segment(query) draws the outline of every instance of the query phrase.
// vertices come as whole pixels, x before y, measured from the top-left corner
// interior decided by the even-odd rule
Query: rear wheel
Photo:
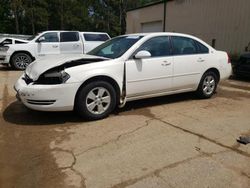
[[[208,72],[207,72],[203,75],[199,84],[199,86],[197,90],[197,93],[200,98],[208,98],[212,97],[212,96],[215,92],[217,87],[218,81],[217,75],[214,72],[210,71]]]
[[[114,110],[116,103],[116,95],[115,90],[112,86],[112,85],[107,82],[101,81],[96,81],[88,84],[82,88],[81,89],[78,93],[76,97],[75,106],[76,111],[83,117],[90,120],[96,120],[101,119],[106,117]]]
[[[25,70],[28,65],[32,62],[32,58],[30,57],[31,56],[25,53],[17,53],[12,57],[11,62],[11,66],[14,68],[18,70]]]

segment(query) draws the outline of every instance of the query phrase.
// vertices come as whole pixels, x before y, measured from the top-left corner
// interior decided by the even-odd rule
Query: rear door
[[[146,41],[142,46],[137,49],[135,53],[136,53],[142,50],[145,50],[151,53],[151,57],[143,59],[136,59],[132,58],[126,61],[126,78],[127,82],[126,84],[127,88],[126,89],[128,97],[133,97],[146,95],[151,94],[155,94],[163,92],[169,92],[172,88],[173,61],[173,58],[171,54],[169,36],[157,36],[159,37],[154,37]]]
[[[48,54],[58,54],[60,53],[59,44],[59,39],[58,32],[48,32],[39,37],[39,38],[36,42],[37,48],[37,52],[38,56],[44,56]],[[39,43],[39,39],[42,37],[44,37],[44,40],[40,42]]]
[[[172,36],[171,39],[173,47],[174,62],[173,69],[174,74],[173,75],[173,90],[188,90],[195,89],[197,86],[200,80],[204,65],[208,60],[209,62],[209,49],[197,41],[193,39],[186,37],[176,36]]]
[[[60,32],[60,53],[63,54],[78,54],[83,53],[83,45],[81,40],[80,39],[79,32]]]
[[[110,39],[110,38],[107,34],[103,33],[82,33],[84,40],[84,53],[86,53],[90,51],[104,42]]]

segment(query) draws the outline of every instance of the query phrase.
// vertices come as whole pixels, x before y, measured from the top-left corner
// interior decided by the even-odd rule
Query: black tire
[[[21,52],[19,53],[14,54],[14,55],[11,59],[10,65],[11,63],[12,68],[19,70],[25,70],[28,65],[32,62],[32,60],[31,56],[26,53]]]
[[[217,88],[218,80],[219,82],[218,77],[214,72],[210,71],[205,73],[204,74],[201,79],[197,90],[196,92],[198,97],[202,99],[207,99],[212,97],[212,96],[215,92]]]
[[[76,97],[75,104],[75,109],[78,114],[82,117],[88,120],[95,120],[102,119],[106,117],[113,111],[116,106],[117,102],[116,96],[116,92],[115,90],[110,83],[103,81],[94,81],[81,88],[78,92]],[[106,96],[110,96],[110,102],[105,101],[104,98],[107,100],[109,98]],[[99,92],[102,92],[100,91],[104,91],[102,96],[99,96]],[[104,111],[99,110],[99,106],[102,106]],[[92,97],[94,93],[95,101]],[[86,104],[90,104],[88,106],[92,106],[90,107],[88,108]],[[93,110],[88,109],[92,107],[93,107],[94,106]]]

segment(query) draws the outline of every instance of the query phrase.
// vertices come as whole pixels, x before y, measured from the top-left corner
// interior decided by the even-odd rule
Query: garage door
[[[142,23],[141,26],[141,31],[146,33],[149,32],[162,32],[163,30],[163,26],[162,21],[156,21],[154,22],[150,22]]]

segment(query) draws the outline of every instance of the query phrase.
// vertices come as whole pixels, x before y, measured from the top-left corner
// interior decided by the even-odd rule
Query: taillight
[[[227,53],[228,60],[228,64],[232,63],[231,62],[229,55]]]

